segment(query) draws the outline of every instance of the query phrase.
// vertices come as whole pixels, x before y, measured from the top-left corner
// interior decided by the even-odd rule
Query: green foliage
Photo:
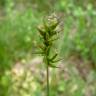
[[[30,55],[31,57],[33,42],[36,35],[34,37],[34,34],[36,30],[35,28],[37,23],[37,19],[35,18],[38,18],[33,15],[32,10],[28,9],[30,10],[28,10],[24,13],[20,13],[18,12],[15,14],[9,12],[8,15],[9,13],[8,17],[6,17],[4,21],[3,19],[0,23],[0,82],[2,77],[3,76],[5,71],[13,66],[15,63],[16,62],[23,59],[24,58],[25,58]],[[39,22],[39,19],[38,20]]]
[[[7,72],[3,73],[3,77],[0,73],[1,77],[0,78],[0,96],[7,96],[8,94],[8,90],[11,83],[10,79],[11,81],[10,72],[9,71],[5,71]],[[0,71],[1,71],[1,70],[0,69]]]
[[[54,11],[61,15],[62,15],[63,19],[62,21],[64,24],[64,30],[61,34],[63,38],[61,38],[56,42],[56,46],[58,45],[61,56],[65,59],[69,60],[71,55],[72,56],[78,56],[84,65],[84,62],[89,61],[90,61],[92,66],[96,71],[96,58],[95,60],[96,54],[96,23],[96,10],[95,6],[96,6],[95,0],[46,0],[27,0],[29,1],[23,0],[0,0],[0,16],[1,16],[2,16],[1,12],[3,11],[4,15],[3,19],[1,19],[2,17],[0,17],[0,96],[8,96],[7,91],[11,85],[9,85],[10,77],[10,75],[6,75],[6,73],[7,69],[12,68],[13,65],[18,61],[28,58],[32,56],[32,52],[35,51],[34,44],[35,39],[36,41],[41,42],[41,39],[38,39],[36,27],[41,20],[41,18],[45,15]],[[50,94],[53,96],[64,96],[62,95],[69,96],[83,96],[86,89],[87,83],[85,82],[82,83],[82,79],[77,78],[81,76],[73,76],[74,72],[72,70],[71,74],[72,73],[69,81],[67,82],[63,79],[61,78],[56,81],[55,84],[53,83],[50,86],[51,90],[53,90]],[[37,87],[36,92],[32,92],[32,96],[39,96],[41,92],[42,87],[39,83],[34,80]],[[91,96],[95,96],[96,92],[94,91],[95,89],[96,83],[92,85],[90,85],[92,89],[93,95]],[[55,52],[51,52],[51,59],[57,57],[57,54],[52,54]],[[27,94],[27,90],[25,93],[25,89],[21,92],[22,94],[20,95],[24,96],[23,92],[24,93]],[[92,74],[90,78],[95,78],[95,71],[94,74]],[[75,88],[77,90],[69,91]],[[55,76],[52,76],[53,81],[54,82],[55,81],[53,78]],[[19,88],[16,84],[17,88],[14,92]],[[72,69],[68,67],[70,71]],[[91,71],[94,72],[93,68]],[[14,82],[13,87],[15,86]],[[31,90],[29,95],[30,96],[31,92]],[[62,71],[62,73],[60,75],[64,73]],[[16,76],[10,78],[12,78],[12,79]]]

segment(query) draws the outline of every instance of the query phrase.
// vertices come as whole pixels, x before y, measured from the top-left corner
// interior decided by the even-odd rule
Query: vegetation
[[[37,30],[37,26],[42,22],[42,18],[44,18],[48,15],[55,12],[59,18],[61,22],[59,26],[60,31],[64,28],[60,35],[60,39],[56,41],[55,48],[57,47],[59,53],[61,58],[65,59],[64,60],[60,61],[60,65],[63,67],[50,69],[50,80],[49,78],[50,84],[49,82],[50,88],[50,96],[96,96],[96,58],[95,60],[96,54],[96,44],[95,46],[96,40],[96,17],[96,4],[94,0],[77,0],[41,0],[28,0],[30,1],[22,0],[0,0],[0,96],[46,96],[46,77],[45,72],[46,72],[45,68],[42,64],[36,65],[35,63],[36,68],[32,64],[33,69],[31,69],[30,65],[28,62],[40,55],[38,54],[32,54],[39,49],[35,46],[35,42],[38,46],[41,42],[42,40],[38,37],[40,37],[38,34],[38,30],[41,31],[41,29]],[[51,59],[57,57],[57,52],[56,55],[53,48],[52,51],[50,55]],[[34,72],[32,71],[34,68]],[[16,66],[17,69],[15,69]],[[46,48],[48,47],[47,45]],[[41,54],[40,57],[41,59]],[[59,67],[59,62],[58,65]],[[18,72],[17,71],[19,68]]]
[[[43,23],[43,24],[38,27],[38,28],[40,35],[41,39],[42,37],[42,42],[43,44],[42,45],[38,45],[38,46],[40,50],[41,51],[37,53],[40,54],[43,56],[44,56],[43,61],[45,62],[46,66],[47,80],[47,96],[50,96],[50,92],[49,79],[49,72],[50,70],[49,69],[50,67],[55,68],[59,68],[57,66],[53,65],[55,63],[59,61],[58,59],[56,60],[58,54],[57,53],[56,51],[53,55],[52,52],[53,54],[52,50],[54,49],[52,49],[54,41],[56,41],[58,39],[59,29],[58,31],[59,27],[57,30],[57,27],[59,23],[58,19],[57,19],[55,14],[53,14],[53,15],[48,17],[46,21],[44,18]],[[51,56],[52,55],[54,56]]]

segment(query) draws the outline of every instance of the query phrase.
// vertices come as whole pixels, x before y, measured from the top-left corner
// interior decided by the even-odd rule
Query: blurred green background
[[[65,29],[61,32],[61,36],[60,38],[56,43],[57,47],[58,45],[58,50],[60,54],[60,58],[61,57],[65,59],[59,63],[63,66],[61,69],[50,69],[50,96],[96,96],[96,58],[95,60],[96,54],[96,1],[94,0],[0,0],[0,96],[46,96],[46,71],[41,61],[41,56],[36,55],[32,54],[36,49],[35,44],[39,42],[40,40],[38,35],[37,26],[42,22],[42,18],[47,15],[49,15],[55,12],[55,13],[59,16],[62,23],[61,25],[61,29]]]

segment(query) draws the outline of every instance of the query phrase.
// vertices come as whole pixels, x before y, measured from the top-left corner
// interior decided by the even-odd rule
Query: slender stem
[[[50,94],[49,85],[49,68],[47,64],[47,96],[51,96],[48,94]]]
[[[47,93],[46,92],[47,96],[50,96],[50,92],[49,79],[49,65],[48,67],[49,63],[48,58],[47,56],[49,55],[45,53],[44,60],[44,61],[46,65],[46,80],[47,78],[46,82],[47,80],[46,84],[47,82],[46,87],[46,91]]]

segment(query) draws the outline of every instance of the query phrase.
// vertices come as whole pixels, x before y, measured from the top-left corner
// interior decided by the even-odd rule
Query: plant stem
[[[49,85],[49,68],[47,64],[47,96],[51,96],[48,94],[50,94]]]

